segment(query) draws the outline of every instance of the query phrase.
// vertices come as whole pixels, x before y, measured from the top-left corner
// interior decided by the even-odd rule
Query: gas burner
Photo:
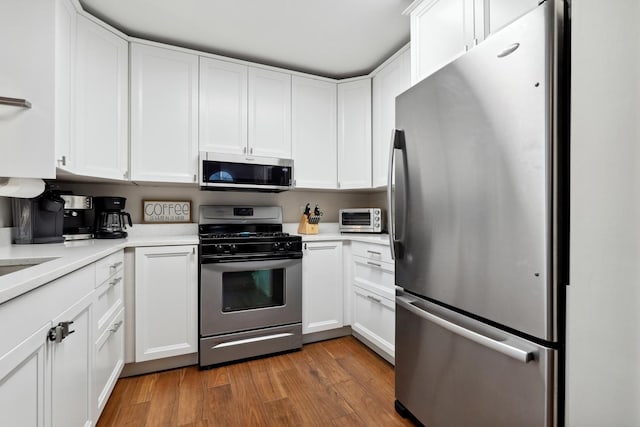
[[[236,232],[232,233],[202,233],[201,237],[209,239],[239,238],[263,238],[284,237],[288,237],[290,233],[278,232]]]

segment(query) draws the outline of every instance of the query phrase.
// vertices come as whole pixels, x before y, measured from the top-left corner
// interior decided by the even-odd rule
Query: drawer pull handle
[[[381,256],[382,254],[382,253],[377,251],[367,250],[367,254],[368,253]]]
[[[381,300],[378,298],[372,296],[370,295],[366,295],[367,299],[371,300],[379,304],[381,303]]]
[[[118,283],[124,279],[122,277],[118,277],[109,282],[110,287],[111,286],[115,286]]]
[[[119,261],[114,263],[109,266],[110,269],[115,269],[124,263],[121,261]]]
[[[382,268],[382,265],[380,264],[375,263],[371,262],[367,262],[368,265],[374,266],[380,268]]]
[[[123,322],[121,319],[120,321],[114,324],[112,329],[108,330],[113,333],[114,333],[118,331],[121,326],[122,326]]]
[[[0,97],[0,104],[5,105],[26,108],[31,108],[32,106],[30,102],[28,100],[24,99],[5,97]]]

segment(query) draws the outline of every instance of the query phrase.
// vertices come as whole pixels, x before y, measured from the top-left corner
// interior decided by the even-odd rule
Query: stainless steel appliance
[[[279,192],[287,190],[293,187],[293,159],[281,159],[248,155],[241,156],[235,155],[227,155],[215,153],[200,152],[200,185],[202,190],[239,190],[269,192]]]
[[[69,195],[62,195],[60,196],[64,201],[63,236],[64,240],[80,240],[93,238],[94,215],[93,206],[93,200],[91,196]]]
[[[16,244],[25,244],[56,243],[63,242],[63,210],[64,202],[57,193],[50,190],[47,190],[39,196],[34,198],[12,198],[13,236],[13,242]]]
[[[281,207],[235,206],[200,206],[199,217],[200,249],[200,320],[199,365],[206,366],[261,355],[300,348],[302,344],[302,245],[301,236],[293,236],[282,232],[282,211]]]
[[[127,225],[132,226],[132,222],[130,214],[123,211],[126,203],[126,198],[120,197],[93,197],[95,208],[95,238],[100,239],[109,239],[126,238],[128,234],[125,230]]]
[[[566,65],[563,53],[565,2],[549,0],[396,98],[396,124],[389,171],[395,163],[394,187],[389,187],[390,225],[396,277],[396,407],[401,414],[408,412],[429,427],[482,426],[550,426],[563,424],[565,287],[568,283],[568,140]]]
[[[382,233],[386,227],[384,212],[381,208],[351,208],[347,209],[339,209],[339,232],[360,233]]]

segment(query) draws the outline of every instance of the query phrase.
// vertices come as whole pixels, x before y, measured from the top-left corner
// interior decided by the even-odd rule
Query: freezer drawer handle
[[[535,352],[527,351],[516,347],[505,342],[498,341],[467,329],[432,314],[414,305],[415,300],[402,296],[396,296],[396,303],[416,315],[445,329],[455,334],[463,337],[481,345],[510,357],[523,363],[527,363],[535,359]]]

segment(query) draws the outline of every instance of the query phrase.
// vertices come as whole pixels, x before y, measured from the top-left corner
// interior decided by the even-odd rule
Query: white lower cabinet
[[[391,261],[390,250],[387,245],[370,244],[359,242],[352,242],[353,258],[352,264],[351,299],[352,308],[351,317],[351,328],[357,338],[362,338],[364,342],[386,359],[393,363],[395,355],[395,292],[394,265]]]
[[[45,338],[50,327],[50,322],[47,323],[8,353],[0,357],[0,414],[2,414],[2,424],[9,426],[43,426],[45,418],[45,386],[46,342]]]
[[[322,242],[303,242],[303,303],[302,307],[303,329],[303,334],[318,332],[343,327],[343,272],[342,241],[324,241]]]
[[[100,415],[117,381],[119,375],[124,365],[124,320],[124,307],[112,318],[107,329],[95,342],[95,353],[93,383],[93,400],[95,407],[96,418]]]
[[[69,335],[60,342],[51,341],[51,425],[59,427],[92,425],[92,415],[90,401],[93,340],[91,317],[92,304],[94,296],[92,292],[52,320],[54,327],[62,322],[72,322],[69,326]]]
[[[122,251],[75,271],[0,305],[0,323],[13,326],[3,332],[3,338],[0,342],[0,426],[94,426],[122,369],[124,344],[121,325],[124,318],[120,280],[113,281],[122,275],[122,264],[116,261],[122,257]],[[104,311],[111,313],[99,336],[99,315]],[[105,276],[96,273],[96,264],[110,272]],[[97,276],[105,279],[101,286],[96,287]],[[111,310],[113,306],[120,308],[116,311]]]
[[[395,339],[395,302],[384,297],[376,293],[354,285],[353,288],[353,295],[352,330],[358,333],[392,357],[394,357]]]
[[[198,290],[197,245],[182,246],[140,247],[135,249],[135,361],[140,362],[198,352],[198,335],[197,316]]]

